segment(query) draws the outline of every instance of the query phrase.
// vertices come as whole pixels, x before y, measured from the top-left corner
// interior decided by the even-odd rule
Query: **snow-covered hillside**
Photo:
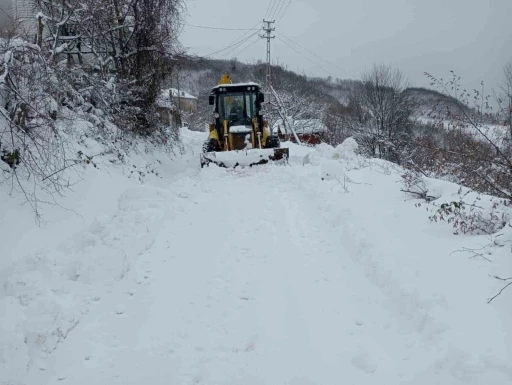
[[[151,161],[157,173],[141,180],[125,168],[105,160],[98,169],[88,168],[83,182],[62,203],[82,216],[56,208],[48,214],[51,221],[41,229],[32,224],[30,210],[4,198],[1,203],[0,320],[0,385],[92,384],[342,384],[512,384],[512,332],[511,289],[487,305],[487,301],[507,283],[488,276],[508,277],[512,271],[509,242],[512,236],[509,226],[494,236],[453,235],[451,224],[430,222],[425,207],[400,190],[402,170],[387,162],[359,158],[352,138],[335,148],[325,145],[306,148],[290,145],[290,166],[267,165],[246,169],[199,168],[199,153],[205,134],[184,130],[185,154],[170,160],[167,154],[140,154],[128,160],[139,170]],[[428,179],[428,188],[441,201],[455,200],[460,186]],[[468,250],[485,247],[479,256]]]

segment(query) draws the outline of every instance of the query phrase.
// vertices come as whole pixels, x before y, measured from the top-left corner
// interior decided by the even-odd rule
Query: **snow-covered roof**
[[[288,117],[287,121],[291,123],[294,129],[297,134],[309,134],[325,132],[327,131],[327,126],[323,123],[321,119],[298,119],[294,120],[292,117]],[[285,133],[282,119],[278,119],[273,125],[272,129],[273,133],[277,133],[279,127],[281,133]],[[288,131],[291,133],[291,130]]]
[[[189,93],[185,91],[174,88],[167,89],[163,89],[157,99],[157,104],[159,107],[172,108],[172,101],[170,97],[171,93],[173,98],[179,98],[187,100],[197,100],[197,97],[195,97]]]
[[[178,96],[182,99],[190,99],[197,100],[197,97],[196,97],[185,91],[176,89],[175,88],[171,88],[163,91],[166,92],[169,94],[169,91],[172,91],[172,96],[174,97],[178,97]]]

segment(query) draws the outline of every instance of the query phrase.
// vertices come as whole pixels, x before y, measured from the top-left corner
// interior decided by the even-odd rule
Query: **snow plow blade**
[[[251,167],[257,165],[261,165],[269,163],[288,164],[289,152],[289,148],[272,148],[268,149],[255,149],[212,152],[206,152],[201,154],[201,168],[208,166],[212,163],[220,167],[228,168],[245,167]]]

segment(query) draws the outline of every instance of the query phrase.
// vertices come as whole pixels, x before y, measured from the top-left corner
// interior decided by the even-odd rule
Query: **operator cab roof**
[[[247,83],[242,83],[220,84],[212,88],[212,92],[217,92],[221,88],[233,88],[233,91],[237,90],[241,90],[247,87],[255,87],[255,90],[259,90],[261,88],[260,84],[252,82],[245,82]]]

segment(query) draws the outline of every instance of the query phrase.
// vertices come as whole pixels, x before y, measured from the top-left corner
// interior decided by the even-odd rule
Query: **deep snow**
[[[120,167],[106,163],[98,170],[87,170],[86,181],[65,202],[83,216],[55,209],[49,217],[56,221],[40,229],[31,225],[29,210],[2,201],[1,246],[4,260],[0,265],[0,384],[59,384],[340,384],[512,384],[512,312],[510,307],[511,289],[489,304],[485,303],[503,284],[487,274],[511,275],[509,230],[505,228],[501,243],[487,249],[486,260],[467,252],[452,253],[465,247],[476,248],[489,244],[489,236],[452,235],[450,224],[430,223],[427,212],[400,189],[401,170],[386,162],[358,158],[355,142],[350,139],[336,149],[324,144],[310,149],[290,144],[290,165],[227,170],[214,167],[199,169],[199,153],[204,134],[183,130],[186,154],[171,161],[159,154],[161,178],[126,178]],[[448,199],[456,193],[451,183],[429,180],[438,195]],[[156,156],[141,154],[131,161],[141,165]]]

